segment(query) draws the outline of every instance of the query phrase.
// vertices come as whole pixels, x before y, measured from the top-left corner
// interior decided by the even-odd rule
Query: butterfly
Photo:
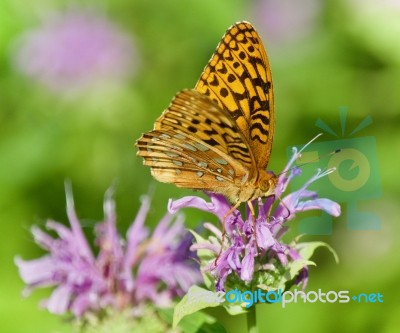
[[[155,122],[153,130],[142,135],[135,144],[139,148],[138,155],[144,157],[144,164],[150,166],[152,176],[161,182],[172,183],[179,187],[201,190],[222,194],[237,208],[242,202],[247,202],[254,213],[250,202],[258,198],[273,195],[277,182],[277,177],[266,170],[271,154],[274,131],[274,111],[272,77],[268,59],[260,37],[251,24],[247,22],[239,22],[230,27],[225,33],[197,83],[194,89],[181,91],[173,99],[170,105]]]

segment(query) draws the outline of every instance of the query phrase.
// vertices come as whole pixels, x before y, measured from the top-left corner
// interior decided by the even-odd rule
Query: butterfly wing
[[[232,200],[236,200],[240,185],[248,179],[249,172],[254,162],[251,152],[236,124],[227,112],[223,110],[206,96],[194,90],[187,90],[178,93],[169,106],[155,123],[154,130],[145,134],[137,141],[136,145],[139,149],[138,155],[144,157],[144,164],[150,166],[152,174],[156,179],[162,182],[173,183],[180,187],[206,190],[223,194]]]
[[[257,168],[266,169],[271,151],[274,131],[274,109],[272,79],[269,63],[263,44],[259,36],[250,23],[240,22],[229,28],[223,37],[216,50],[203,72],[194,89],[208,96],[223,109],[227,110],[236,123],[249,145],[252,153],[255,158]]]

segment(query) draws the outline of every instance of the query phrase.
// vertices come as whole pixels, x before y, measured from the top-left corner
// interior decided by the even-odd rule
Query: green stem
[[[246,315],[247,317],[247,332],[250,333],[258,333],[258,328],[256,322],[256,307],[254,303],[253,307],[252,305]]]

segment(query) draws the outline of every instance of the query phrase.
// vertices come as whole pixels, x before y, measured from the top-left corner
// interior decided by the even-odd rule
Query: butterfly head
[[[277,185],[278,177],[274,174],[266,171],[261,168],[258,173],[252,181],[247,181],[242,185],[245,185],[241,188],[238,196],[230,198],[231,202],[246,202],[255,200],[261,197],[265,197],[269,196],[274,195],[276,186]],[[234,198],[237,200],[232,200]]]
[[[277,183],[278,178],[274,173],[265,171],[266,170],[261,170],[260,172],[258,186],[261,192],[261,196],[266,197],[274,194]]]

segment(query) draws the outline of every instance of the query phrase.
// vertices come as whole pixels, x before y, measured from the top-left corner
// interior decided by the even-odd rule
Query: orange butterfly
[[[155,122],[153,131],[144,134],[135,144],[139,149],[138,155],[144,157],[144,164],[150,166],[153,177],[162,182],[173,183],[179,187],[208,191],[222,194],[238,207],[241,202],[248,202],[253,213],[251,201],[260,197],[273,195],[278,178],[266,170],[272,148],[274,129],[274,109],[272,79],[268,59],[260,37],[249,22],[239,22],[228,29],[203,72],[194,90],[185,90],[178,93],[169,106]]]

